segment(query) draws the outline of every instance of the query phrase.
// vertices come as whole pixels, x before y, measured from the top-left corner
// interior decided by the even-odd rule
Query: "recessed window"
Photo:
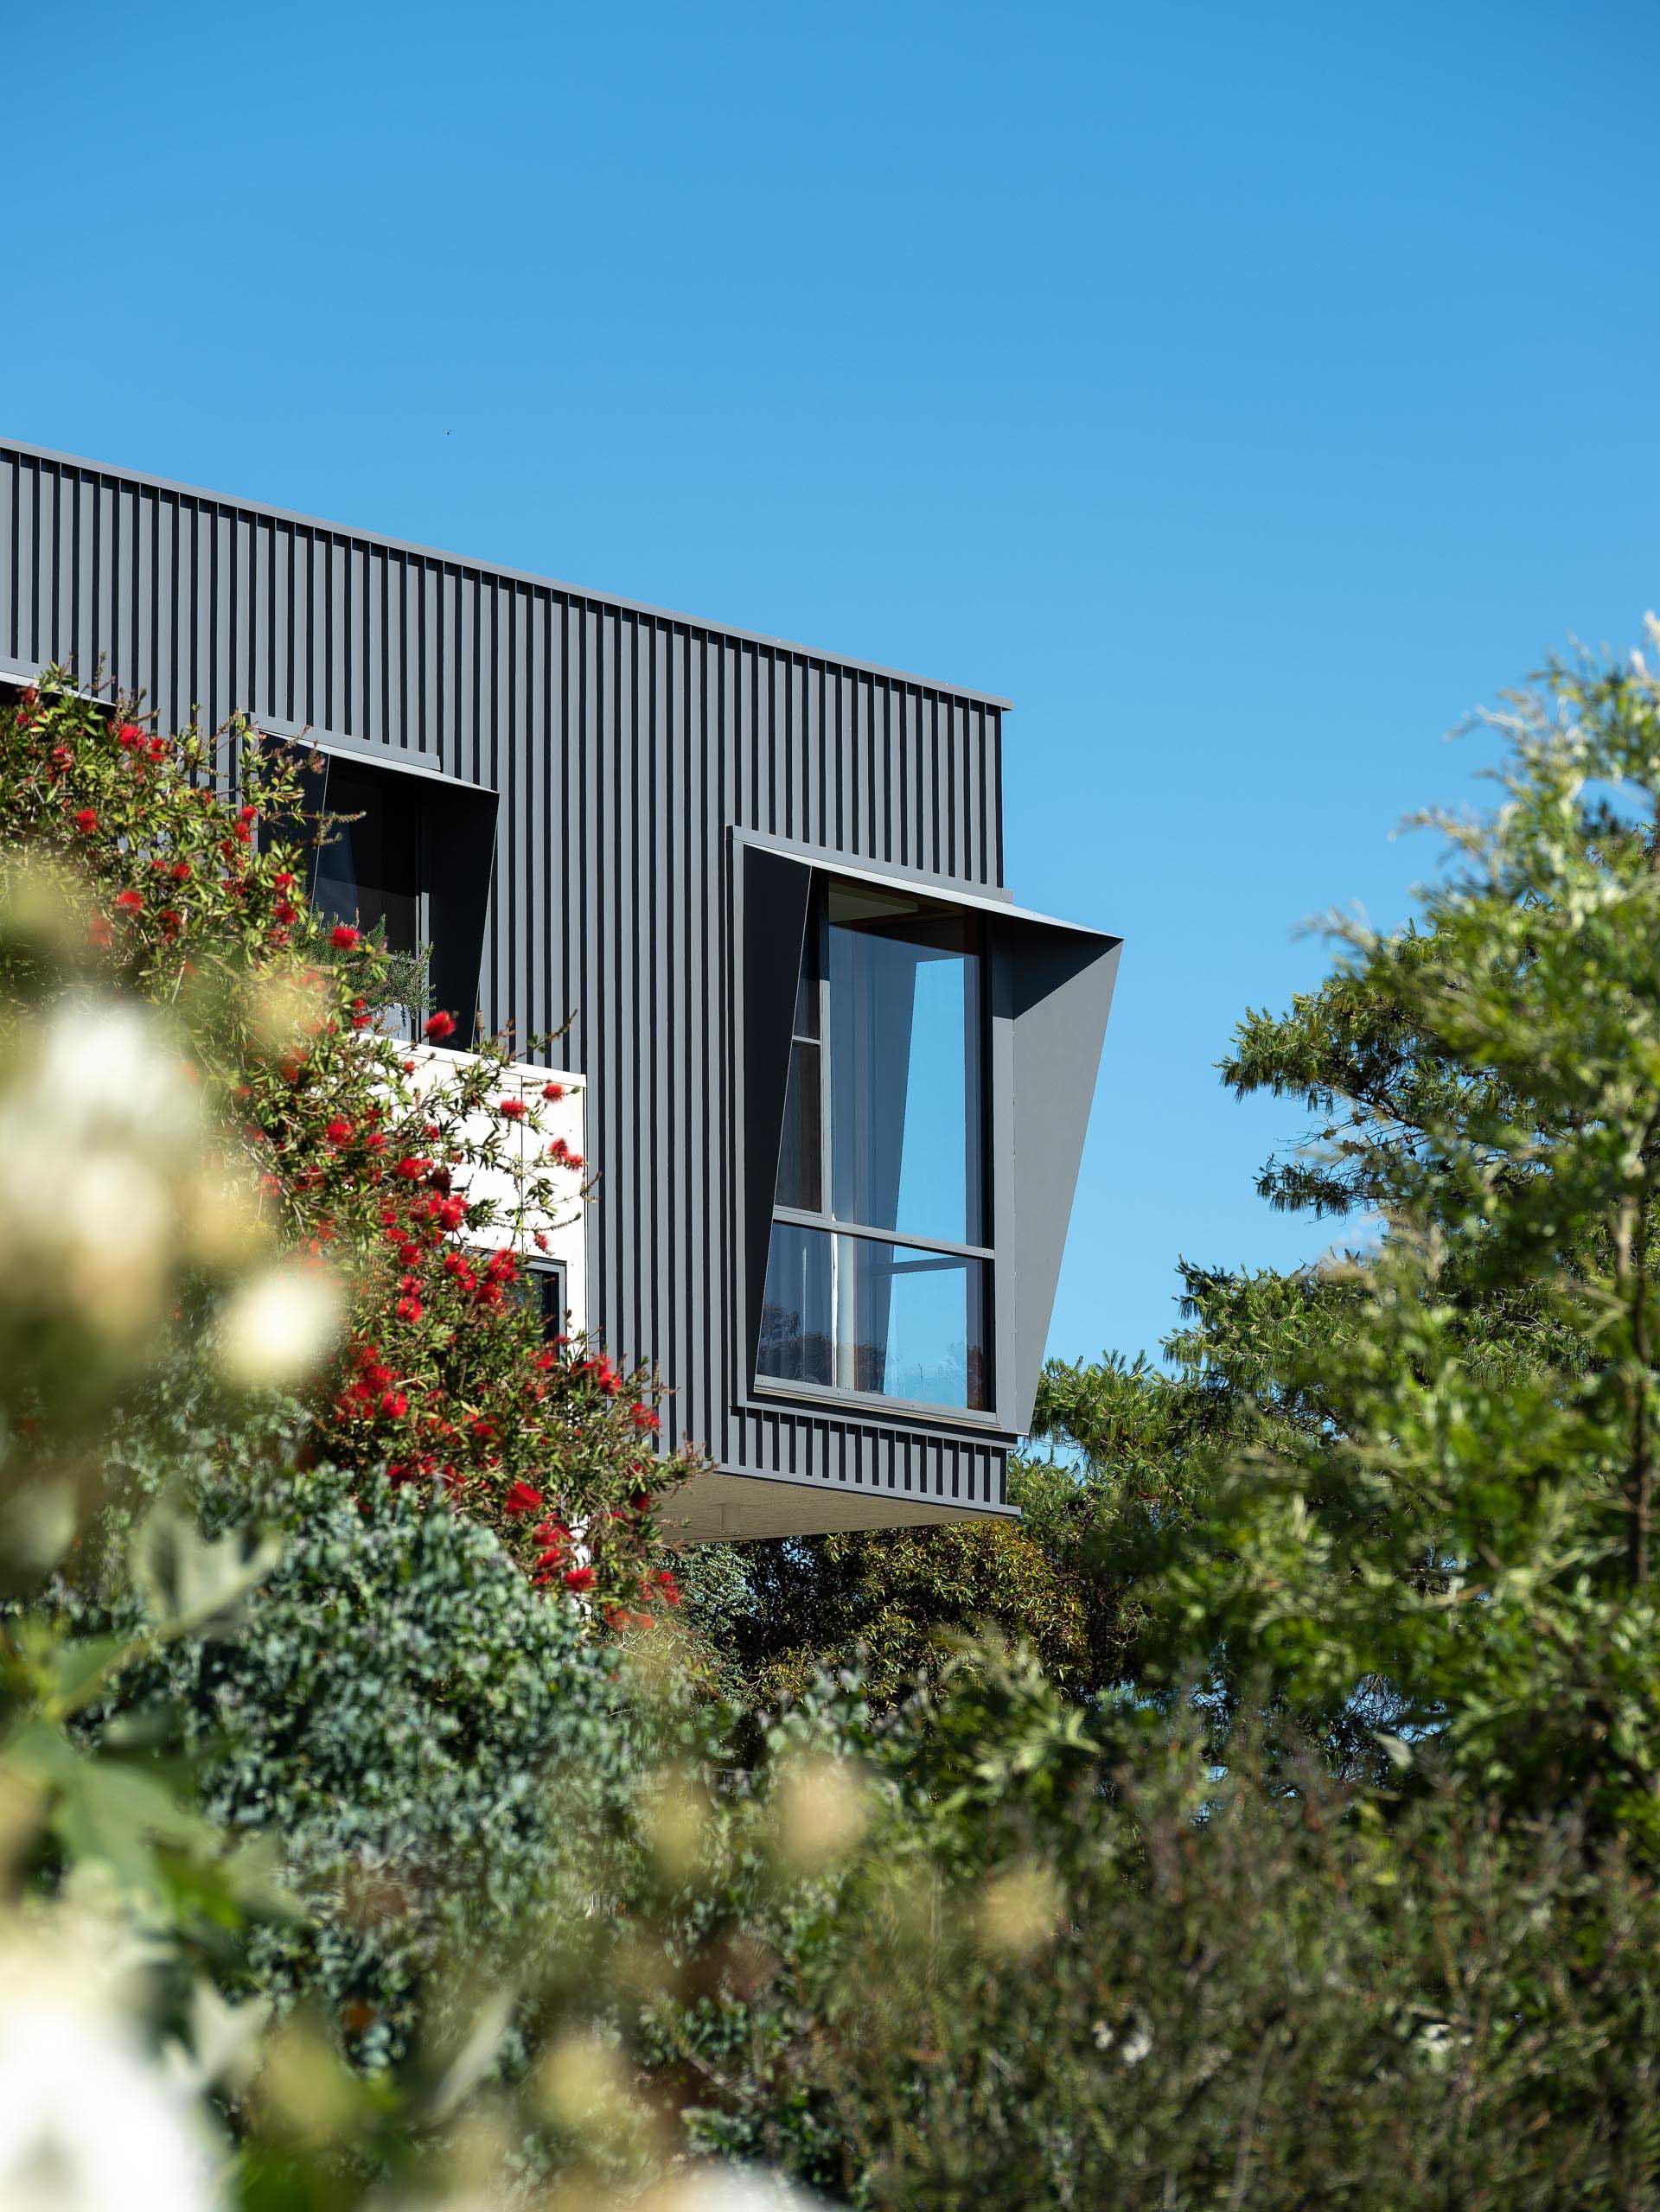
[[[849,885],[827,886],[810,911],[795,1015],[757,1359],[758,1373],[776,1380],[974,1411],[990,1407],[991,1254],[986,1244],[984,1084],[985,985],[978,920],[921,900]]]
[[[550,1343],[564,1338],[567,1329],[568,1307],[566,1269],[562,1262],[538,1259],[527,1261],[518,1279],[519,1297],[537,1313],[543,1337]]]
[[[420,791],[412,781],[364,772],[336,761],[329,765],[326,805],[330,821],[328,837],[319,846],[314,894],[315,903],[324,915],[370,931],[383,924],[389,952],[415,953],[423,941]]]

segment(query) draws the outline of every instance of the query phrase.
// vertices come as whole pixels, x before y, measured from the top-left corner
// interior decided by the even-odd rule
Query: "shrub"
[[[270,1839],[302,1913],[252,1932],[243,1982],[286,2005],[299,1997],[322,2006],[365,2064],[381,2065],[405,2049],[440,1962],[460,1954],[476,1976],[517,1968],[534,1921],[628,1784],[639,1753],[614,1653],[586,1634],[578,1609],[546,1603],[493,1534],[415,1485],[362,1487],[351,1471],[324,1464],[291,1471],[293,1435],[303,1417],[274,1408],[228,1439],[201,1424],[188,1393],[125,1442],[130,1498],[161,1482],[191,1507],[208,1542],[279,1524],[285,1532],[277,1563],[229,1626],[167,1641],[119,1685],[121,1711],[172,1710],[195,1768],[201,1812],[230,1836]],[[143,1629],[146,1594],[118,1577],[96,1618],[84,1598],[65,1594],[80,1628]],[[116,1711],[107,1704],[95,1718],[106,1731]]]
[[[545,1133],[539,1104],[501,1098],[504,1050],[493,1044],[453,1080],[418,1094],[403,1049],[373,1027],[369,1002],[387,983],[383,950],[313,912],[303,892],[303,857],[285,830],[299,819],[299,778],[291,757],[238,724],[212,742],[194,728],[174,739],[152,732],[130,706],[104,707],[54,673],[0,717],[0,839],[73,866],[91,893],[82,959],[107,987],[133,989],[174,1009],[188,1030],[209,1091],[239,1125],[279,1237],[295,1250],[339,1266],[352,1292],[345,1349],[316,1389],[329,1457],[344,1466],[443,1490],[468,1516],[487,1523],[540,1585],[580,1593],[620,1626],[675,1601],[675,1579],[654,1558],[654,1503],[696,1464],[691,1454],[659,1457],[651,1378],[622,1374],[597,1349],[542,1345],[537,1316],[517,1293],[524,1226],[580,1203],[580,1163],[560,1145],[521,1147],[523,1132]],[[515,1194],[505,1205],[466,1195],[479,1169],[506,1174]],[[462,1230],[501,1239],[492,1250],[456,1243]]]

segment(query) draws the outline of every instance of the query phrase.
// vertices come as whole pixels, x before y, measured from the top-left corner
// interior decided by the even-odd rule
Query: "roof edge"
[[[23,439],[0,436],[0,449],[58,466],[73,469],[406,554],[559,594],[571,599],[686,628],[714,637],[763,647],[807,660],[1008,712],[1013,709],[1011,699],[979,688],[945,681],[859,658],[520,569],[275,506],[270,502],[162,477],[150,472],[50,449]]]

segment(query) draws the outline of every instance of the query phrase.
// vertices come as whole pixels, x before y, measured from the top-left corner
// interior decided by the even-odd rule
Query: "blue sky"
[[[1458,0],[1363,10],[1322,4],[668,6],[195,8],[36,8],[9,23],[3,230],[10,310],[0,370],[0,424],[13,434],[1008,693],[1007,877],[1023,902],[1122,932],[1127,947],[1051,1342],[1068,1355],[1154,1346],[1172,1321],[1175,1259],[1278,1265],[1319,1250],[1318,1227],[1274,1218],[1253,1195],[1253,1170],[1297,1116],[1229,1100],[1213,1072],[1238,1013],[1314,981],[1325,955],[1293,926],[1334,902],[1395,919],[1433,852],[1389,833],[1408,807],[1466,794],[1480,748],[1442,749],[1446,730],[1569,637],[1628,643],[1660,593],[1660,319],[1654,272],[1660,141],[1651,119],[1660,16],[1651,4]]]

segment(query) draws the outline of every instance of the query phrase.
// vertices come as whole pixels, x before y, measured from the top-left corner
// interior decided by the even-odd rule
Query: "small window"
[[[770,1245],[759,1334],[757,1373],[777,1380],[966,1410],[989,1410],[991,1274],[985,1162],[985,979],[978,918],[923,901],[849,885],[829,885],[811,909],[797,993]]]
[[[534,1305],[540,1317],[543,1338],[551,1344],[567,1333],[568,1311],[566,1269],[562,1262],[537,1259],[527,1263],[520,1278],[525,1298]]]

